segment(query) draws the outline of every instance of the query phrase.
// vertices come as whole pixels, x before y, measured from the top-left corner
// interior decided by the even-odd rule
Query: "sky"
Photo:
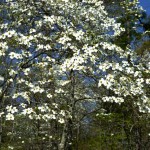
[[[146,9],[146,11],[150,16],[150,0],[139,0],[140,2],[141,7],[142,6],[145,11]]]

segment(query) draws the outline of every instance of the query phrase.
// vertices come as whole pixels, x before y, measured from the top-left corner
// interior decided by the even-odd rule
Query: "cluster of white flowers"
[[[5,53],[8,48],[8,46],[6,42],[0,42],[0,56],[5,56]]]
[[[44,89],[39,87],[40,86],[35,86],[31,88],[31,91],[34,93],[39,93],[37,92],[42,93],[44,92]]]
[[[150,79],[146,79],[146,84],[150,84]]]
[[[47,94],[47,96],[48,98],[52,98],[54,96],[51,94]]]
[[[18,59],[22,59],[23,58],[22,55],[14,52],[11,52],[9,53],[10,59],[15,59],[13,58]]]
[[[24,110],[20,113],[24,115],[29,115],[34,112],[32,108],[25,108],[27,109],[22,109]]]
[[[1,111],[0,116],[1,119],[2,115],[4,115],[4,112],[2,112]]]
[[[42,17],[44,18],[44,21],[49,23],[54,24],[55,20],[56,22],[56,18],[53,14],[52,16],[46,16]]]
[[[119,104],[124,102],[124,99],[122,97],[118,97],[110,96],[111,97],[105,96],[107,97],[103,97],[102,100],[105,102],[109,102],[113,103],[114,102]]]
[[[29,48],[32,44],[31,43],[31,41],[34,39],[36,38],[31,35],[32,36],[24,36],[23,34],[19,34],[18,39],[17,39],[20,45],[23,45],[21,44],[28,46]]]
[[[7,106],[6,109],[6,114],[3,112],[0,113],[0,117],[4,116],[7,118],[5,119],[10,121],[15,119],[15,115],[17,118],[18,114],[20,117],[20,115],[25,116],[32,120],[43,120],[47,122],[53,119],[55,120],[57,119],[60,124],[64,123],[65,112],[64,110],[60,110],[60,113],[58,113],[58,107],[56,103],[53,103],[52,106],[54,106],[55,110],[50,108],[47,103],[42,104],[44,105],[37,106],[37,110],[35,106],[35,108],[29,107],[27,107],[27,105],[23,103],[20,104],[21,107],[19,109],[21,110],[19,110],[15,107],[14,107],[11,105]]]
[[[108,68],[109,70],[111,66],[112,68],[112,64],[107,61],[105,62],[100,64],[99,69],[103,71],[104,73]]]
[[[6,32],[0,36],[0,39],[4,39],[13,37],[14,35],[14,37],[17,36],[17,32],[15,30],[11,30]]]
[[[8,150],[9,149],[13,150],[15,148],[12,146],[8,146]],[[8,1],[9,0],[7,0],[7,1]]]
[[[106,79],[102,78],[101,81],[100,79],[98,85],[99,87],[103,85],[107,87],[108,90],[115,82],[114,76],[112,74],[108,74],[106,77]]]
[[[0,81],[4,81],[4,77],[0,76]]]
[[[101,42],[100,44],[104,50],[106,49],[113,52],[114,51],[115,52],[122,53],[124,51],[119,47],[117,46],[107,42]]]
[[[12,106],[12,105],[6,107],[7,112],[8,112],[13,114],[19,111],[18,110],[17,108]]]
[[[71,40],[67,35],[63,35],[63,36],[59,38],[58,42],[64,45],[65,44],[68,42],[72,41]]]
[[[7,113],[6,116],[6,120],[14,120],[14,114],[18,112],[18,109],[17,108],[12,106],[12,105],[8,106],[6,108]]]

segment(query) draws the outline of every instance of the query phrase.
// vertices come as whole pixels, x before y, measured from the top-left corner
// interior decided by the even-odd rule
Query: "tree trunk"
[[[58,149],[61,150],[65,150],[66,136],[66,124],[64,124],[63,131],[60,144],[59,145]]]
[[[0,147],[1,149],[2,141],[2,118],[0,118]]]
[[[72,132],[72,121],[70,117],[69,119],[67,119],[66,123],[64,125],[63,131],[60,144],[59,143],[59,148],[57,149],[62,150],[72,150],[72,142],[73,138],[72,140],[73,137]]]
[[[74,118],[75,100],[74,96],[75,86],[75,74],[73,70],[70,70],[70,76],[71,86],[70,91],[71,95],[70,100],[68,104],[69,104],[69,112],[67,116],[66,117],[66,121],[64,125],[63,131],[60,144],[59,145],[59,150],[72,150],[73,136],[73,122]]]

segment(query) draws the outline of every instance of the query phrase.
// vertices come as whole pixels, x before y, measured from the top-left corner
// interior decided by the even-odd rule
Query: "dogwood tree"
[[[1,89],[0,88],[1,96],[1,132],[3,132],[2,122],[5,122],[9,128],[3,127],[9,136],[11,142],[7,145],[10,149],[14,147],[25,148],[27,144],[33,149],[35,144],[39,142],[38,148],[42,149],[44,148],[57,149],[61,150],[66,149],[71,149],[73,142],[76,137],[75,132],[79,122],[84,115],[93,111],[94,107],[89,109],[88,106],[89,103],[94,105],[97,101],[107,103],[116,103],[120,105],[124,103],[132,102],[132,106],[138,111],[145,113],[150,111],[146,87],[149,83],[148,75],[149,73],[148,67],[138,61],[136,54],[130,48],[124,49],[112,43],[125,29],[113,18],[108,17],[108,13],[105,10],[102,2],[97,0],[70,1],[66,0],[44,0],[40,1],[16,0],[15,1],[7,0],[1,3],[1,14],[0,53],[0,58],[2,71],[0,75]],[[1,136],[1,146],[3,143],[3,136]],[[13,143],[17,140],[17,146]],[[46,143],[43,148],[43,140]],[[27,133],[26,135],[23,130]]]

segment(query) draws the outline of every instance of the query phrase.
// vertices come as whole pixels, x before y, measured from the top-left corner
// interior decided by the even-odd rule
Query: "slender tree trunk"
[[[75,144],[76,150],[80,149],[79,148],[79,140],[80,128],[80,123],[78,123],[77,125],[77,129],[76,132],[77,130],[76,137],[76,146]]]
[[[2,133],[3,131],[2,122],[3,120],[1,115],[0,120],[0,148],[1,150],[2,142]],[[1,103],[0,108],[3,108],[3,101],[1,99]]]
[[[64,124],[61,140],[59,146],[59,148],[57,149],[62,150],[72,150],[72,142],[73,138],[72,129],[72,121],[69,117],[67,120],[66,118],[66,123]]]
[[[136,150],[142,150],[142,142],[141,138],[142,140],[141,135],[141,129],[138,127],[136,130],[136,135],[137,139],[136,144]]]
[[[72,150],[73,136],[73,122],[75,114],[74,115],[75,111],[74,113],[75,105],[75,100],[74,96],[75,88],[75,75],[73,70],[71,70],[70,73],[71,89],[70,88],[71,95],[69,103],[69,113],[70,114],[66,115],[66,121],[64,125],[63,131],[60,144],[59,145],[59,150]]]
[[[58,149],[61,150],[65,150],[66,136],[66,124],[64,124],[63,131],[60,143]]]
[[[0,147],[1,149],[2,141],[2,118],[0,118]]]

